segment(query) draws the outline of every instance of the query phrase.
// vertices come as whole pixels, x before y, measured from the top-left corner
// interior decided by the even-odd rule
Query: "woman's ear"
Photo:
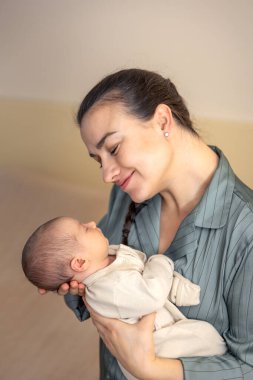
[[[70,263],[71,269],[76,272],[82,272],[86,270],[88,266],[88,260],[86,260],[83,258],[79,256],[73,257]]]
[[[162,132],[163,134],[168,133],[172,130],[171,129],[173,121],[172,113],[170,107],[169,107],[165,104],[159,104],[156,109],[155,112],[154,116],[157,124],[159,128]]]

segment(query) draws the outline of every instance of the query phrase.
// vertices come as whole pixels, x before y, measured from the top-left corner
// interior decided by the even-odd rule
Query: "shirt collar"
[[[234,188],[235,184],[235,176],[224,154],[217,147],[210,147],[219,155],[219,164],[209,185],[205,193],[197,206],[183,221],[178,230],[174,240],[169,248],[167,253],[175,260],[189,253],[194,252],[197,246],[197,238],[195,228],[199,227],[217,229],[225,225],[227,220]],[[158,252],[159,241],[160,219],[161,199],[159,194],[146,202],[145,205],[136,216],[135,221],[131,227],[129,238],[129,244],[136,248],[144,251],[149,256]]]
[[[217,229],[223,227],[227,220],[231,203],[231,201],[235,184],[235,175],[232,170],[226,158],[222,152],[216,147],[211,146],[212,149],[218,154],[219,158],[219,163],[215,173],[206,191],[201,200],[193,212],[194,212],[196,216],[195,221],[195,225],[198,227]]]

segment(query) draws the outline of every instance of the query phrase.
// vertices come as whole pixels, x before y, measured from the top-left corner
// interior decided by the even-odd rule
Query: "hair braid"
[[[136,203],[132,201],[129,206],[128,212],[126,216],[122,231],[122,239],[121,243],[127,245],[128,245],[128,237],[132,223],[133,223],[137,214],[137,209],[135,204]]]

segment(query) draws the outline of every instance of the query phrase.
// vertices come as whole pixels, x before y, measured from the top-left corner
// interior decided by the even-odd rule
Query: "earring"
[[[166,138],[169,136],[169,132],[165,132],[164,135]]]

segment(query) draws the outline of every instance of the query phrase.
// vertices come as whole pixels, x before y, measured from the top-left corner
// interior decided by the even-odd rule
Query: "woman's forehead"
[[[111,102],[107,102],[103,103],[99,103],[93,106],[87,113],[83,118],[82,122],[81,123],[81,128],[87,127],[88,126],[94,123],[105,124],[109,123],[107,122],[112,122],[116,119],[128,116],[126,110],[121,103]]]
[[[107,103],[99,105],[91,109],[84,117],[81,124],[81,135],[85,143],[91,143],[97,145],[102,138],[106,135],[113,134],[123,129],[125,130],[129,124],[129,119],[134,119],[134,117],[128,114],[122,105],[118,103]]]

